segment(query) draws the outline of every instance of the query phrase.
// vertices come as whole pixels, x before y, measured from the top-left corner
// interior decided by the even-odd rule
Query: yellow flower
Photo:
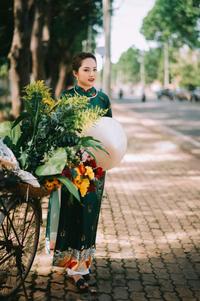
[[[73,180],[74,185],[79,189],[82,181],[81,182],[81,178],[82,177],[78,176]]]
[[[43,101],[43,103],[49,105],[47,106],[53,107],[54,103],[53,99],[49,98],[44,98]]]
[[[86,194],[90,185],[90,183],[89,179],[85,178],[86,179],[83,179],[80,185],[80,188],[79,189],[82,197],[84,197]]]
[[[87,175],[88,176],[90,180],[94,179],[95,176],[93,170],[90,166],[86,166],[85,168],[86,170],[85,175]]]

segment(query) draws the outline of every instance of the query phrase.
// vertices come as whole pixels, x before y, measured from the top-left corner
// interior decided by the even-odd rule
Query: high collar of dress
[[[75,85],[75,90],[78,94],[88,96],[86,97],[91,97],[95,95],[96,93],[96,89],[93,87],[89,88],[91,89],[86,90],[83,88],[77,85]]]

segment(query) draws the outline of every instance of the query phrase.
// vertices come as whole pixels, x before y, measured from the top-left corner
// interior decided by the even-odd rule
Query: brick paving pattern
[[[152,301],[160,300],[169,301],[195,301],[200,300],[200,168],[200,159],[184,151],[171,139],[170,135],[151,126],[145,125],[135,113],[126,110],[119,104],[114,104],[114,115],[123,125],[128,137],[128,151],[122,163],[107,173],[106,192],[103,202],[98,231],[96,256],[93,266],[93,273],[97,281],[96,286],[92,286],[91,292],[79,295],[73,285],[68,282],[66,274],[62,271],[51,269],[50,258],[44,253],[44,227],[42,229],[39,249],[31,272],[26,281],[27,291],[31,300],[51,301],[62,300],[74,301],[89,300],[109,301],[113,300]],[[12,300],[26,300],[21,290]],[[44,226],[46,220],[47,202],[44,200],[43,209]]]

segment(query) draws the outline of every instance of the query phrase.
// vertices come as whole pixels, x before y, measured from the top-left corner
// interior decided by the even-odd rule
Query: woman
[[[53,265],[66,268],[68,274],[78,288],[80,292],[85,292],[89,289],[88,281],[90,278],[90,269],[95,250],[95,246],[96,234],[104,186],[105,174],[99,181],[98,186],[95,192],[89,192],[86,196],[81,198],[83,206],[75,200],[74,202],[69,202],[69,193],[64,191],[61,194],[61,204],[59,221],[56,241],[53,259]],[[73,59],[72,67],[73,69],[73,74],[76,79],[77,84],[71,89],[63,92],[62,95],[83,95],[89,98],[88,106],[99,106],[100,108],[107,109],[107,112],[105,116],[112,117],[109,98],[102,92],[96,90],[94,86],[97,72],[97,64],[95,56],[90,53],[85,53],[83,52],[76,55]],[[47,231],[47,237],[49,237],[48,233],[50,221],[49,221],[51,213],[48,214]]]

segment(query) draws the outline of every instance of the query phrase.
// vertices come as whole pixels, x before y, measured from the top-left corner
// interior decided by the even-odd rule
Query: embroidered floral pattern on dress
[[[67,250],[62,252],[58,250],[55,251],[53,261],[53,265],[58,267],[62,267],[74,270],[85,270],[89,268],[90,266],[95,253],[95,247],[91,247],[91,248],[80,250],[78,250],[70,248]]]

